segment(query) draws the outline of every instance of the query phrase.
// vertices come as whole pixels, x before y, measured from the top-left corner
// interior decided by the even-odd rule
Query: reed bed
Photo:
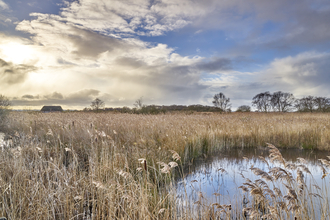
[[[264,114],[260,113],[208,114],[181,114],[143,115],[100,113],[33,113],[11,112],[7,127],[9,146],[4,148],[0,154],[0,215],[12,219],[194,219],[195,217],[191,210],[178,207],[174,185],[175,178],[179,175],[184,178],[183,168],[197,157],[210,155],[225,147],[250,147],[265,146],[267,142],[279,147],[295,147],[313,149],[330,149],[330,114]],[[215,218],[214,209],[206,208],[200,218],[205,219]],[[228,206],[222,206],[225,213],[232,208]]]

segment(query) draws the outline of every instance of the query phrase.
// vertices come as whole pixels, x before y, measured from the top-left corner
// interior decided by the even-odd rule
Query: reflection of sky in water
[[[254,175],[250,168],[252,165],[264,171],[268,172],[269,168],[278,167],[285,168],[279,163],[270,163],[268,156],[268,151],[263,149],[244,149],[243,151],[240,149],[232,149],[229,151],[225,151],[214,157],[198,163],[194,167],[190,167],[185,178],[186,188],[189,203],[193,207],[193,203],[199,200],[199,193],[202,192],[204,199],[202,199],[204,204],[210,204],[216,202],[220,204],[231,204],[236,207],[239,206],[239,209],[243,208],[242,204],[244,192],[239,188],[245,181],[241,174],[253,181],[262,178],[259,176]],[[325,159],[330,152],[293,150],[280,150],[287,163],[293,163],[297,165],[302,164],[296,159],[299,157],[303,158],[307,161],[306,165],[314,177],[312,181],[311,175],[304,172],[305,180],[308,186],[315,184],[324,189],[326,183],[329,187],[329,177],[326,177],[322,182],[321,178],[323,174],[320,166],[321,162],[317,159]],[[178,182],[178,191],[183,193],[181,197],[183,205],[186,203],[184,197],[183,185],[182,180]],[[281,189],[283,196],[287,194],[287,189],[281,184],[275,186]],[[261,154],[264,156],[270,167],[264,162],[258,158]],[[311,187],[311,192],[320,193],[315,187]],[[296,178],[296,171],[291,171],[295,180]],[[269,182],[266,181],[270,188],[273,189],[273,185]],[[314,203],[319,204],[318,200]],[[243,157],[249,158],[244,160]],[[226,170],[223,173],[222,169]]]

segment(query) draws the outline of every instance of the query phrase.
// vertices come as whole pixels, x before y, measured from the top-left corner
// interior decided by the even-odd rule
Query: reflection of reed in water
[[[207,171],[209,164],[212,164],[212,161],[226,159],[227,163],[234,164],[241,164],[245,160],[249,160],[254,163],[258,163],[261,158],[268,158],[269,152],[269,148],[258,147],[260,148],[227,148],[223,149],[217,153],[212,157],[194,160],[194,163],[187,167],[185,170],[186,173],[190,173],[195,172],[201,168],[201,167],[205,167]],[[292,148],[283,148],[278,150],[286,161],[299,162],[300,158],[306,160],[308,164],[315,165],[319,164],[319,158],[325,158],[329,151],[317,150],[294,149]]]
[[[327,189],[328,182],[323,178],[327,177],[327,168],[330,168],[330,163],[329,158],[318,160],[314,158],[321,157],[325,157],[323,152],[316,151],[309,153],[302,150],[279,150],[274,145],[269,144],[267,149],[259,149],[259,155],[253,150],[235,150],[221,152],[219,161],[196,162],[197,166],[191,168],[192,174],[185,177],[187,184],[189,199],[193,201],[193,209],[199,217],[204,210],[204,216],[214,216],[214,219],[317,219],[330,219],[329,206],[329,195]],[[317,174],[323,171],[323,176]]]
[[[260,179],[253,181],[248,178],[245,178],[245,182],[240,187],[245,194],[244,197],[249,197],[252,202],[248,203],[247,207],[243,208],[243,212],[247,219],[329,219],[329,198],[326,189],[314,184],[315,180],[312,174],[306,165],[302,163],[307,162],[303,158],[299,158],[300,163],[296,164],[286,161],[280,151],[274,146],[268,143],[270,163],[277,164],[273,167],[269,166],[269,171],[267,172],[255,167],[250,168],[253,173]],[[329,160],[321,160],[324,166],[330,165]]]

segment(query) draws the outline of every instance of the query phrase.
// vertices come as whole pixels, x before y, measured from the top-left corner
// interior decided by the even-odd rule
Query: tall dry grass
[[[330,114],[261,114],[257,113],[243,114],[193,114],[139,115],[98,113],[24,113],[12,112],[7,127],[12,139],[12,145],[0,153],[0,191],[2,196],[0,200],[0,215],[5,216],[9,219],[181,219],[189,219],[194,217],[189,210],[178,209],[174,189],[170,187],[178,170],[182,172],[182,167],[198,156],[211,154],[224,147],[248,147],[263,146],[268,142],[280,147],[294,147],[330,149]],[[212,212],[204,211],[203,218],[212,218]],[[230,207],[224,207],[223,211],[228,211]],[[180,161],[175,151],[181,156]]]
[[[313,175],[307,166],[304,158],[298,158],[299,163],[291,163],[286,161],[278,149],[273,144],[267,144],[270,149],[269,164],[264,157],[260,157],[267,165],[267,171],[252,166],[250,169],[257,178],[254,181],[244,177],[245,181],[240,188],[246,193],[243,198],[248,198],[242,213],[245,218],[250,219],[290,219],[299,220],[320,219],[324,220],[330,218],[330,206],[329,202],[330,196],[328,191],[329,183],[325,178],[328,174],[327,171],[330,167],[330,160],[322,159],[319,165],[323,169],[322,184],[318,185]]]

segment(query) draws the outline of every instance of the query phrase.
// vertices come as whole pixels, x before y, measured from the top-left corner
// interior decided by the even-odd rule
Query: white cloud
[[[294,0],[289,3],[285,0],[272,1],[252,0],[248,1],[236,0],[229,1],[207,0],[203,1],[185,0],[159,0],[155,1],[143,0],[81,0],[67,3],[67,7],[62,9],[59,15],[32,13],[32,19],[19,22],[16,29],[32,35],[31,40],[7,38],[0,38],[0,55],[4,62],[11,64],[13,72],[23,65],[29,67],[27,72],[21,72],[24,76],[20,82],[19,89],[14,89],[7,85],[1,85],[9,95],[20,97],[31,94],[42,97],[46,94],[51,98],[55,91],[63,96],[58,102],[68,103],[64,100],[77,100],[80,96],[71,94],[85,94],[81,91],[98,91],[97,95],[104,97],[109,104],[130,105],[138,98],[143,96],[150,100],[157,100],[162,104],[181,103],[198,103],[202,98],[223,90],[234,99],[248,99],[257,93],[273,89],[293,92],[302,95],[307,92],[314,93],[328,90],[325,82],[329,82],[326,73],[328,54],[316,53],[304,53],[294,56],[275,60],[261,72],[255,73],[234,72],[230,59],[182,56],[174,49],[165,44],[153,44],[134,38],[138,35],[148,35],[157,36],[191,25],[195,34],[204,33],[208,29],[217,29],[224,30],[228,39],[246,39],[247,44],[275,44],[282,41],[284,45],[294,41],[308,42],[328,40],[328,9],[319,10],[311,9],[311,0]],[[269,34],[258,34],[268,21],[278,24],[283,24],[280,29]],[[212,74],[210,78],[202,79],[202,74]],[[329,4],[320,0],[320,6]],[[294,22],[286,24],[292,17]],[[87,98],[95,97],[88,93]]]
[[[62,15],[67,20],[73,24],[77,24],[89,29],[107,34],[116,34],[120,36],[124,36],[128,34],[148,35],[157,36],[173,30],[179,29],[191,23],[193,18],[205,13],[210,10],[207,5],[202,5],[191,0],[173,1],[164,0],[162,1],[155,1],[152,5],[152,1],[146,0],[124,0],[126,1],[118,0],[109,1],[101,0],[80,0],[82,1],[70,3],[68,7],[63,9]]]
[[[199,82],[202,70],[207,68],[208,63],[201,57],[184,57],[176,53],[174,49],[164,44],[150,44],[134,38],[120,39],[104,35],[64,22],[61,17],[41,14],[34,14],[36,19],[29,21],[22,21],[17,26],[17,30],[23,31],[33,35],[31,42],[17,45],[21,48],[29,48],[31,52],[28,60],[15,58],[13,54],[7,54],[6,60],[15,60],[19,63],[32,64],[37,70],[28,73],[21,85],[19,90],[10,90],[10,96],[22,97],[27,93],[42,96],[46,94],[61,93],[64,98],[55,100],[59,103],[66,103],[70,99],[73,103],[74,96],[68,94],[74,94],[83,89],[95,90],[99,91],[99,96],[104,97],[107,105],[132,105],[136,99],[142,96],[146,97],[146,101],[151,100],[157,100],[159,104],[185,103],[194,102],[201,97],[201,93],[206,87]],[[33,101],[24,99],[24,103],[36,103],[37,99]],[[221,69],[222,65],[213,65],[213,69]],[[91,101],[85,95],[85,103]],[[9,48],[8,43],[0,46]],[[20,100],[16,100],[17,105]]]
[[[326,96],[330,96],[330,87],[329,89],[330,77],[328,72],[330,65],[328,61],[330,57],[329,53],[308,52],[304,52],[292,57],[292,56],[274,60],[266,71],[260,80],[268,81],[273,83],[273,88],[289,91],[299,97],[310,95]]]
[[[0,9],[1,7],[4,11],[5,10],[9,9],[9,6],[4,2],[2,1],[4,0],[0,0]]]
[[[211,103],[212,97],[215,93],[223,92],[228,97],[230,97],[233,103],[233,107],[243,104],[247,104],[251,105],[251,100],[256,94],[267,91],[273,92],[280,91],[293,93],[298,98],[310,95],[328,97],[330,97],[330,90],[329,86],[330,82],[330,77],[329,73],[330,65],[329,61],[330,53],[304,52],[295,56],[291,56],[275,59],[267,65],[264,66],[260,71],[256,72],[222,71],[222,74],[218,75],[210,75],[207,78],[201,79],[201,84],[205,85],[208,88],[202,92],[208,97],[207,101]]]
[[[290,44],[303,43],[315,43],[329,39],[330,5],[327,0],[319,0],[316,4],[314,0],[294,0],[290,1],[284,0],[271,1],[255,0],[244,1],[240,0],[223,1],[213,0],[196,1],[192,0],[159,0],[155,1],[145,0],[114,0],[110,1],[102,0],[82,0],[68,3],[67,7],[62,9],[61,18],[73,24],[91,30],[100,32],[107,35],[121,37],[144,35],[159,36],[175,30],[180,29],[188,25],[194,28],[196,34],[200,33],[206,30],[213,29],[222,30],[226,32],[227,38],[233,39],[244,40],[244,44],[253,44],[264,45],[278,48],[290,46]],[[270,23],[274,25],[279,25],[279,28],[263,33],[263,29]]]

